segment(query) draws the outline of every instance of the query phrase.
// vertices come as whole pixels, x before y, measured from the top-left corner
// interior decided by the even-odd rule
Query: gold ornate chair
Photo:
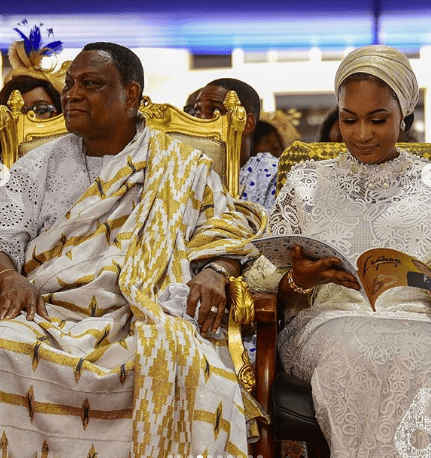
[[[169,104],[157,104],[152,102],[149,97],[144,97],[140,108],[149,126],[163,131],[179,140],[203,151],[213,160],[214,170],[219,173],[229,193],[234,197],[239,197],[239,180],[240,158],[242,135],[246,121],[246,114],[235,91],[228,91],[224,103],[227,109],[227,115],[222,115],[217,111],[212,119],[202,119],[191,116],[179,109]],[[237,375],[245,389],[250,392],[254,391],[255,381],[254,370],[242,343],[241,332],[241,324],[249,324],[254,318],[253,301],[245,285],[240,277],[229,283],[229,298],[231,303],[228,328],[229,342],[229,348]]]
[[[255,309],[263,312],[261,317],[256,311],[257,331],[256,370],[256,398],[263,406],[271,412],[271,424],[256,445],[257,449],[264,458],[276,457],[280,456],[280,440],[307,441],[307,453],[309,458],[329,458],[329,449],[316,421],[310,384],[301,381],[282,371],[276,363],[276,340],[277,330],[282,328],[282,312],[277,313],[277,303],[275,294],[267,293],[254,293]],[[286,180],[286,176],[294,164],[310,159],[319,160],[335,158],[341,152],[346,150],[346,145],[342,143],[307,143],[296,141],[284,151],[279,160],[277,183],[277,192],[281,189]],[[397,146],[410,152],[431,160],[431,143],[398,143]],[[271,358],[270,364],[267,358]]]
[[[211,120],[204,120],[190,116],[181,110],[169,104],[155,104],[147,95],[143,99],[140,109],[145,118],[148,125],[161,130],[184,142],[202,150],[213,159],[215,171],[219,173],[226,187],[233,197],[238,197],[239,187],[239,162],[242,134],[245,126],[246,118],[245,110],[240,104],[238,97],[234,91],[229,91],[224,102],[228,110],[227,115],[221,116],[218,112]],[[0,137],[3,162],[8,168],[20,157],[30,150],[67,132],[62,115],[47,119],[38,119],[32,111],[24,115],[21,110],[25,103],[19,91],[14,91],[8,101],[8,106],[0,106]]]
[[[246,117],[245,109],[240,104],[237,94],[233,91],[229,91],[224,102],[227,109],[227,114],[223,116],[217,111],[212,119],[204,119],[196,118],[169,104],[154,104],[147,95],[143,99],[140,109],[146,119],[149,126],[161,130],[183,142],[202,150],[213,159],[215,171],[219,173],[227,189],[233,197],[238,197],[239,191],[239,168],[242,133],[245,127]]]

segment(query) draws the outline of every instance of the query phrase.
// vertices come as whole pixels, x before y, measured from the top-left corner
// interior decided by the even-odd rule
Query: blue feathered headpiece
[[[35,25],[31,28],[28,38],[18,27],[13,29],[19,34],[22,39],[24,43],[24,49],[28,55],[32,53],[37,53],[41,52],[42,55],[48,56],[61,52],[63,49],[63,43],[57,40],[46,44],[43,44],[41,33],[41,28],[44,24],[40,24],[40,26]],[[53,35],[53,29],[47,29],[48,37]],[[23,20],[21,24],[26,25],[28,24],[28,20]]]
[[[51,56],[60,53],[63,49],[63,42],[56,40],[44,43],[42,37],[41,28],[43,24],[32,26],[28,35],[18,28],[13,28],[23,40],[16,41],[10,46],[8,54],[12,69],[5,77],[4,83],[6,83],[15,76],[24,75],[28,75],[40,79],[47,79],[60,93],[64,83],[64,76],[70,62],[64,62],[60,70],[54,72],[54,67],[50,69],[43,69],[41,66],[42,58],[46,56]],[[47,34],[47,38],[53,37],[53,28],[46,29]],[[28,27],[28,22],[25,18],[19,25]]]

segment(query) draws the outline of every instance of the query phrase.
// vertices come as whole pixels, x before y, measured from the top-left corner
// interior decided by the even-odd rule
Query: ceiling
[[[31,0],[1,0],[0,15],[0,47],[5,50],[18,35],[13,30],[22,19],[27,18],[29,26],[41,23],[54,29],[55,37],[63,41],[66,47],[81,47],[90,40],[114,41],[130,47],[162,47],[185,48],[194,53],[228,53],[237,48],[254,50],[271,49],[308,49],[315,46],[324,49],[334,49],[380,42],[398,47],[406,51],[416,52],[421,46],[431,45],[431,2],[422,0],[326,0],[283,1],[277,0],[258,1],[206,0],[195,1],[185,0],[166,0],[162,2],[139,0],[90,0],[53,1]],[[20,28],[24,33],[30,29]]]

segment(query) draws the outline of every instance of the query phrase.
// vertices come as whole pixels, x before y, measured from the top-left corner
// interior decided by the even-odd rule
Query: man
[[[206,155],[146,127],[138,112],[145,77],[138,57],[128,49],[112,43],[93,43],[85,46],[69,67],[61,102],[69,135],[33,150],[14,164],[8,185],[0,189],[1,224],[0,229],[0,392],[0,422],[3,433],[3,451],[8,455],[23,458],[38,456],[80,457],[101,456],[116,458],[230,454],[242,456],[247,454],[246,427],[241,392],[232,368],[222,328],[216,342],[212,334],[217,331],[224,315],[226,277],[238,274],[239,260],[250,252],[249,238],[253,235],[247,220],[224,190]],[[250,206],[251,223],[262,226],[257,209]]]
[[[246,111],[247,119],[242,139],[240,161],[240,195],[242,199],[260,204],[269,210],[275,201],[278,159],[268,152],[258,154],[254,157],[250,157],[253,140],[253,135],[260,115],[260,99],[257,93],[251,86],[244,82],[233,78],[222,78],[210,82],[202,89],[197,98],[194,106],[195,116],[200,118],[211,119],[217,109],[223,116],[227,111],[223,102],[228,92],[234,89]]]

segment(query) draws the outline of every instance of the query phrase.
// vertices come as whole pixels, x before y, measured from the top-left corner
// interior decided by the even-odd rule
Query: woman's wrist
[[[302,294],[308,294],[312,292],[314,288],[305,288],[299,285],[294,281],[293,276],[293,269],[291,268],[287,271],[286,276],[287,282],[291,290],[297,293]]]

